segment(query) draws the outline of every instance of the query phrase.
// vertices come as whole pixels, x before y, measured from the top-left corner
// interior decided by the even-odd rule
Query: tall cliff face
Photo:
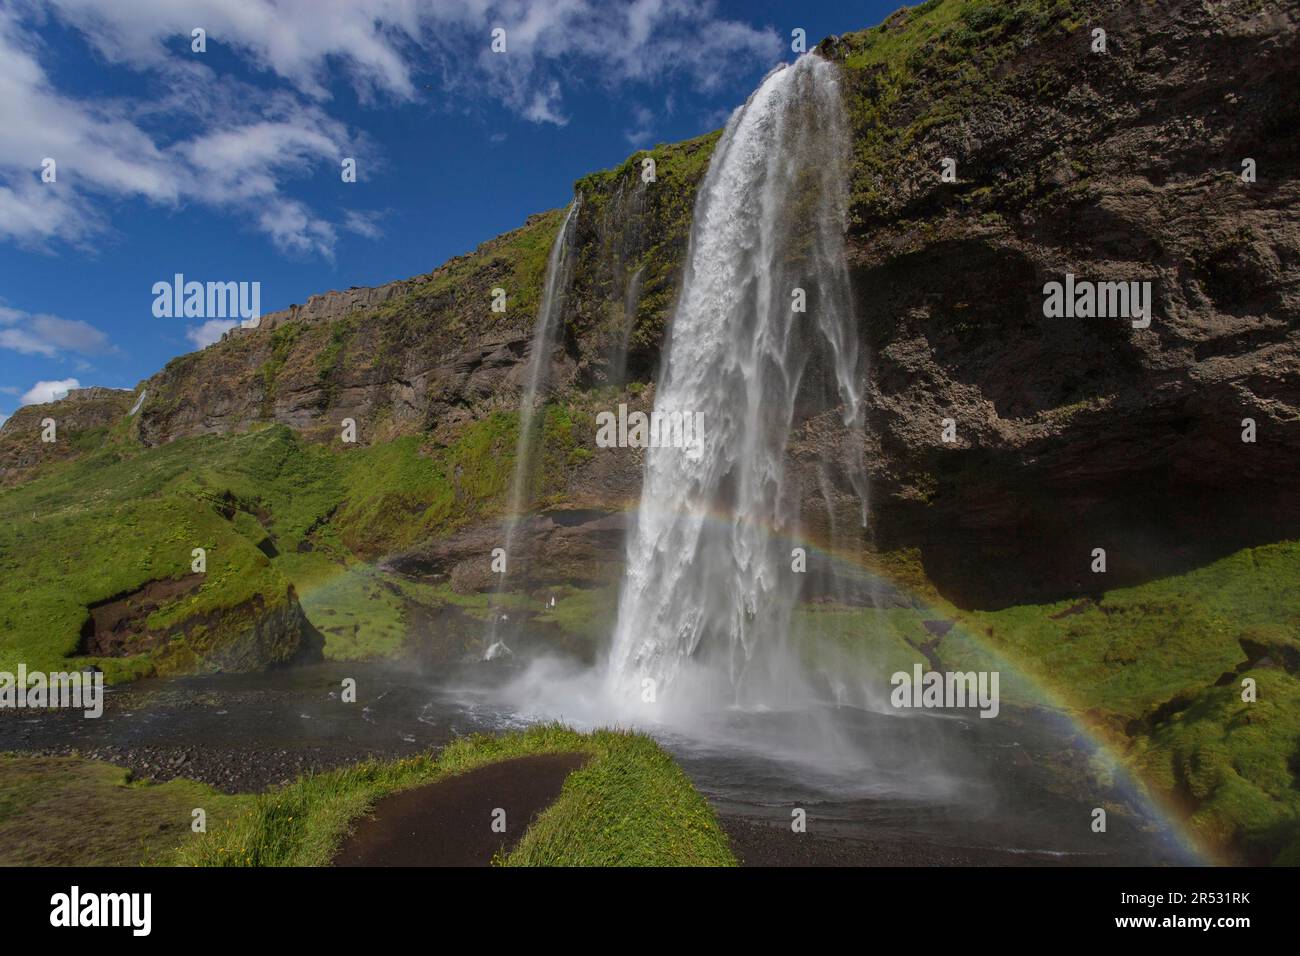
[[[923,544],[928,571],[962,601],[996,604],[1080,590],[1091,546],[1109,547],[1112,576],[1130,579],[1202,560],[1247,541],[1280,537],[1298,527],[1293,475],[1300,456],[1300,107],[1298,5],[1162,3],[968,5],[965,19],[951,20],[950,5],[931,4],[821,48],[847,68],[858,126],[852,258],[864,338],[873,362],[869,396],[880,530],[883,541]],[[1070,273],[1082,280],[1150,282],[1155,302],[1150,328],[1136,331],[1122,318],[1045,318],[1043,286]],[[944,157],[956,159],[956,183],[939,177]],[[1243,444],[1243,418],[1256,422],[1257,441]],[[1253,159],[1258,180],[1242,182],[1243,160]],[[943,442],[943,419],[956,423],[956,442]],[[1105,53],[1091,51],[1097,28],[1105,30]]]
[[[275,421],[324,439],[337,431],[342,418],[355,419],[364,445],[431,430],[444,435],[496,408],[516,409],[550,247],[564,214],[553,211],[531,217],[523,228],[497,238],[423,276],[375,288],[352,289],[313,297],[305,304],[265,316],[257,330],[236,329],[205,350],[176,359],[142,386],[150,392],[141,413],[139,437],[147,446],[189,435],[240,430],[260,421]],[[564,350],[556,355],[555,381],[570,387],[652,376],[658,345],[676,296],[695,186],[705,169],[715,135],[646,152],[655,162],[654,181],[647,183],[639,155],[618,170],[589,176],[577,184],[576,258],[573,285],[566,299]],[[494,289],[505,290],[505,311],[493,311]]]
[[[920,547],[928,574],[960,604],[991,606],[1085,589],[1083,543],[1109,548],[1113,583],[1187,566],[1300,526],[1300,505],[1289,492],[1300,451],[1300,245],[1297,5],[1071,2],[946,0],[899,12],[877,28],[824,41],[816,52],[840,64],[854,130],[850,258],[861,337],[869,358],[867,459],[872,477],[872,524],[863,545]],[[75,440],[59,446],[65,458],[110,439],[153,448],[186,436],[233,433],[272,421],[335,445],[342,419],[355,419],[362,447],[415,435],[433,449],[450,447],[492,415],[516,410],[548,253],[563,214],[555,209],[426,275],[380,287],[323,294],[173,362],[135,390],[91,402],[85,393],[49,408]],[[687,246],[695,194],[717,136],[636,153],[622,166],[578,181],[573,278],[564,303],[562,345],[551,357],[551,391],[570,411],[566,440],[585,450],[552,475],[543,497],[561,507],[615,510],[637,495],[640,460],[595,449],[591,414],[618,401],[648,406]],[[1135,330],[1124,318],[1047,318],[1043,285],[1066,277],[1099,282],[1150,282],[1151,327]],[[826,422],[808,418],[790,446],[802,468],[819,469],[841,487],[839,464],[851,455]],[[12,484],[52,455],[34,442],[36,408],[22,410],[0,433],[4,478]],[[489,490],[479,514],[488,519],[505,496]],[[847,492],[835,500],[848,524],[856,504]],[[506,311],[491,310],[496,288],[506,290]],[[1244,159],[1253,159],[1257,179],[1242,182]],[[1254,421],[1256,442],[1241,441],[1245,419]],[[1105,30],[1105,51],[1094,50],[1096,29]]]
[[[1300,266],[1295,89],[1300,78],[1295,4],[986,3],[949,1],[901,11],[878,28],[824,41],[817,52],[841,64],[855,131],[851,257],[862,338],[870,357],[868,459],[873,472],[874,543],[921,546],[929,572],[960,601],[981,605],[1070,592],[1081,587],[1080,529],[1110,546],[1117,578],[1140,578],[1178,563],[1210,558],[1198,541],[1223,549],[1300,522],[1289,484],[1300,452],[1300,357],[1297,353]],[[275,421],[327,441],[352,417],[364,445],[425,432],[443,444],[492,411],[516,407],[549,246],[562,216],[553,210],[420,278],[319,296],[173,362],[148,381],[135,435],[146,446]],[[695,193],[717,134],[645,153],[578,182],[574,278],[565,302],[563,347],[553,355],[553,390],[593,409],[595,389],[654,381],[663,336],[677,293]],[[1134,331],[1124,319],[1045,318],[1042,286],[1069,273],[1082,280],[1151,282],[1151,328]],[[635,492],[640,462],[596,454],[564,479],[575,504],[612,506]],[[847,455],[811,420],[792,448],[812,467]],[[1260,528],[1237,502],[1243,486],[1267,517]],[[8,472],[19,475],[39,457],[10,450]],[[491,311],[493,288],[507,290],[506,312]],[[1243,418],[1256,422],[1257,442],[1242,444]],[[954,183],[940,176],[945,157],[956,161]],[[1096,27],[1106,31],[1106,52],[1092,51]],[[1258,170],[1253,184],[1239,176],[1248,157]],[[955,442],[943,441],[945,419],[955,426]]]
[[[132,391],[95,387],[72,390],[59,402],[25,406],[16,411],[0,426],[0,488],[20,481],[44,465],[74,458],[106,441],[114,430],[123,431],[124,419],[133,406]],[[45,423],[51,418],[55,421],[51,432]]]
[[[278,422],[320,438],[337,435],[340,420],[350,417],[358,423],[360,440],[367,444],[433,428],[450,428],[510,401],[518,386],[518,364],[526,348],[545,267],[547,251],[560,221],[556,212],[532,217],[522,228],[485,243],[472,254],[452,260],[427,275],[373,289],[356,289],[313,297],[307,304],[265,316],[256,330],[234,329],[213,346],[177,359],[143,385],[150,393],[141,411],[139,437],[145,445],[160,445],[188,435],[241,430],[260,422]],[[507,311],[491,312],[492,290],[499,287],[507,291]]]

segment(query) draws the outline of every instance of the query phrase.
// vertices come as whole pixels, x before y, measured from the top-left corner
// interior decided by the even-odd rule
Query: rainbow
[[[1046,712],[1063,723],[1063,736],[1077,736],[1114,778],[1113,787],[1142,818],[1156,823],[1189,857],[1204,865],[1224,865],[1228,862],[1190,827],[1179,809],[1138,775],[1109,729],[1083,715],[1084,703],[1074,699],[1062,688],[1053,685],[1034,665],[961,621],[961,613],[950,606],[945,607],[937,594],[922,592],[889,568],[888,561],[877,554],[843,549],[806,537],[796,538],[769,524],[767,529],[774,539],[804,549],[846,573],[870,576],[885,583],[910,600],[916,611],[955,622],[943,641],[964,643],[1010,679],[1006,684],[1011,690],[1012,706]],[[353,576],[374,574],[379,561],[339,566],[337,570],[298,587],[305,606],[324,594],[338,591]],[[640,508],[640,500],[628,499],[600,509],[610,513],[634,513]],[[734,519],[719,512],[701,513],[704,520],[729,523]]]

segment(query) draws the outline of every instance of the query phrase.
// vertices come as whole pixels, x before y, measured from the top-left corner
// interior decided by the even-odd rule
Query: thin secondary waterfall
[[[778,705],[805,692],[789,637],[800,578],[792,569],[791,540],[800,536],[800,490],[787,474],[787,451],[793,427],[816,414],[837,410],[843,428],[861,429],[861,380],[844,247],[849,143],[837,68],[816,55],[774,71],[732,116],[720,140],[697,198],[686,271],[655,398],[655,412],[703,413],[704,453],[695,458],[672,446],[647,449],[640,507],[632,534],[608,672],[609,688],[620,700],[643,694],[650,685],[660,700],[709,699],[713,704]]]
[[[628,378],[627,371],[629,347],[639,305],[645,267],[643,263],[627,279],[623,307],[623,323],[611,357],[609,380],[611,384],[621,387],[626,386]]]
[[[579,202],[576,198],[570,205],[550,251],[542,298],[530,347],[528,368],[521,398],[514,466],[508,501],[503,546],[506,556],[506,568],[491,599],[491,622],[483,656],[488,660],[506,649],[499,636],[504,615],[500,604],[511,566],[516,557],[513,550],[520,520],[529,503],[532,478],[532,456],[537,443],[534,435],[539,396],[544,386],[571,271],[570,248],[570,227]]]

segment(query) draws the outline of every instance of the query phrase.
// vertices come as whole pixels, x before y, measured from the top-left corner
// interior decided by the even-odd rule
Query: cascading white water
[[[606,680],[616,699],[631,700],[652,680],[659,701],[705,698],[715,705],[782,705],[805,691],[789,640],[798,582],[791,566],[790,541],[799,534],[798,493],[787,479],[786,454],[793,423],[819,409],[838,408],[845,428],[861,427],[861,378],[844,248],[849,142],[836,66],[814,55],[774,71],[732,116],[717,147],[697,198],[687,266],[655,399],[655,411],[703,413],[704,452],[696,459],[673,447],[648,448],[636,528],[629,537],[628,560]],[[803,290],[807,312],[795,311],[798,290]]]
[[[531,343],[527,373],[521,398],[514,467],[508,501],[503,545],[506,555],[506,573],[502,574],[491,601],[491,621],[483,655],[490,659],[506,649],[499,639],[500,625],[503,616],[500,601],[515,554],[512,550],[523,511],[527,507],[532,478],[532,453],[536,444],[534,430],[539,396],[550,364],[556,329],[561,314],[571,272],[570,249],[570,229],[578,204],[577,198],[570,205],[550,250],[542,297]]]

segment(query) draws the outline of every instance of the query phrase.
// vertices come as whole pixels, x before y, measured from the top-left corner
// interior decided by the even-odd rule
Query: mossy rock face
[[[616,384],[653,378],[659,357],[659,349],[678,296],[697,190],[721,133],[716,132],[678,144],[663,144],[634,154],[618,168],[586,176],[575,185],[580,206],[575,227],[576,261],[567,321],[569,333],[582,343],[583,351],[577,372],[581,384]]]
[[[54,402],[20,407],[0,425],[0,489],[22,482],[46,466],[82,456],[121,441],[129,432],[132,422],[128,414],[139,392],[124,389],[86,388],[71,391],[65,398]]]

